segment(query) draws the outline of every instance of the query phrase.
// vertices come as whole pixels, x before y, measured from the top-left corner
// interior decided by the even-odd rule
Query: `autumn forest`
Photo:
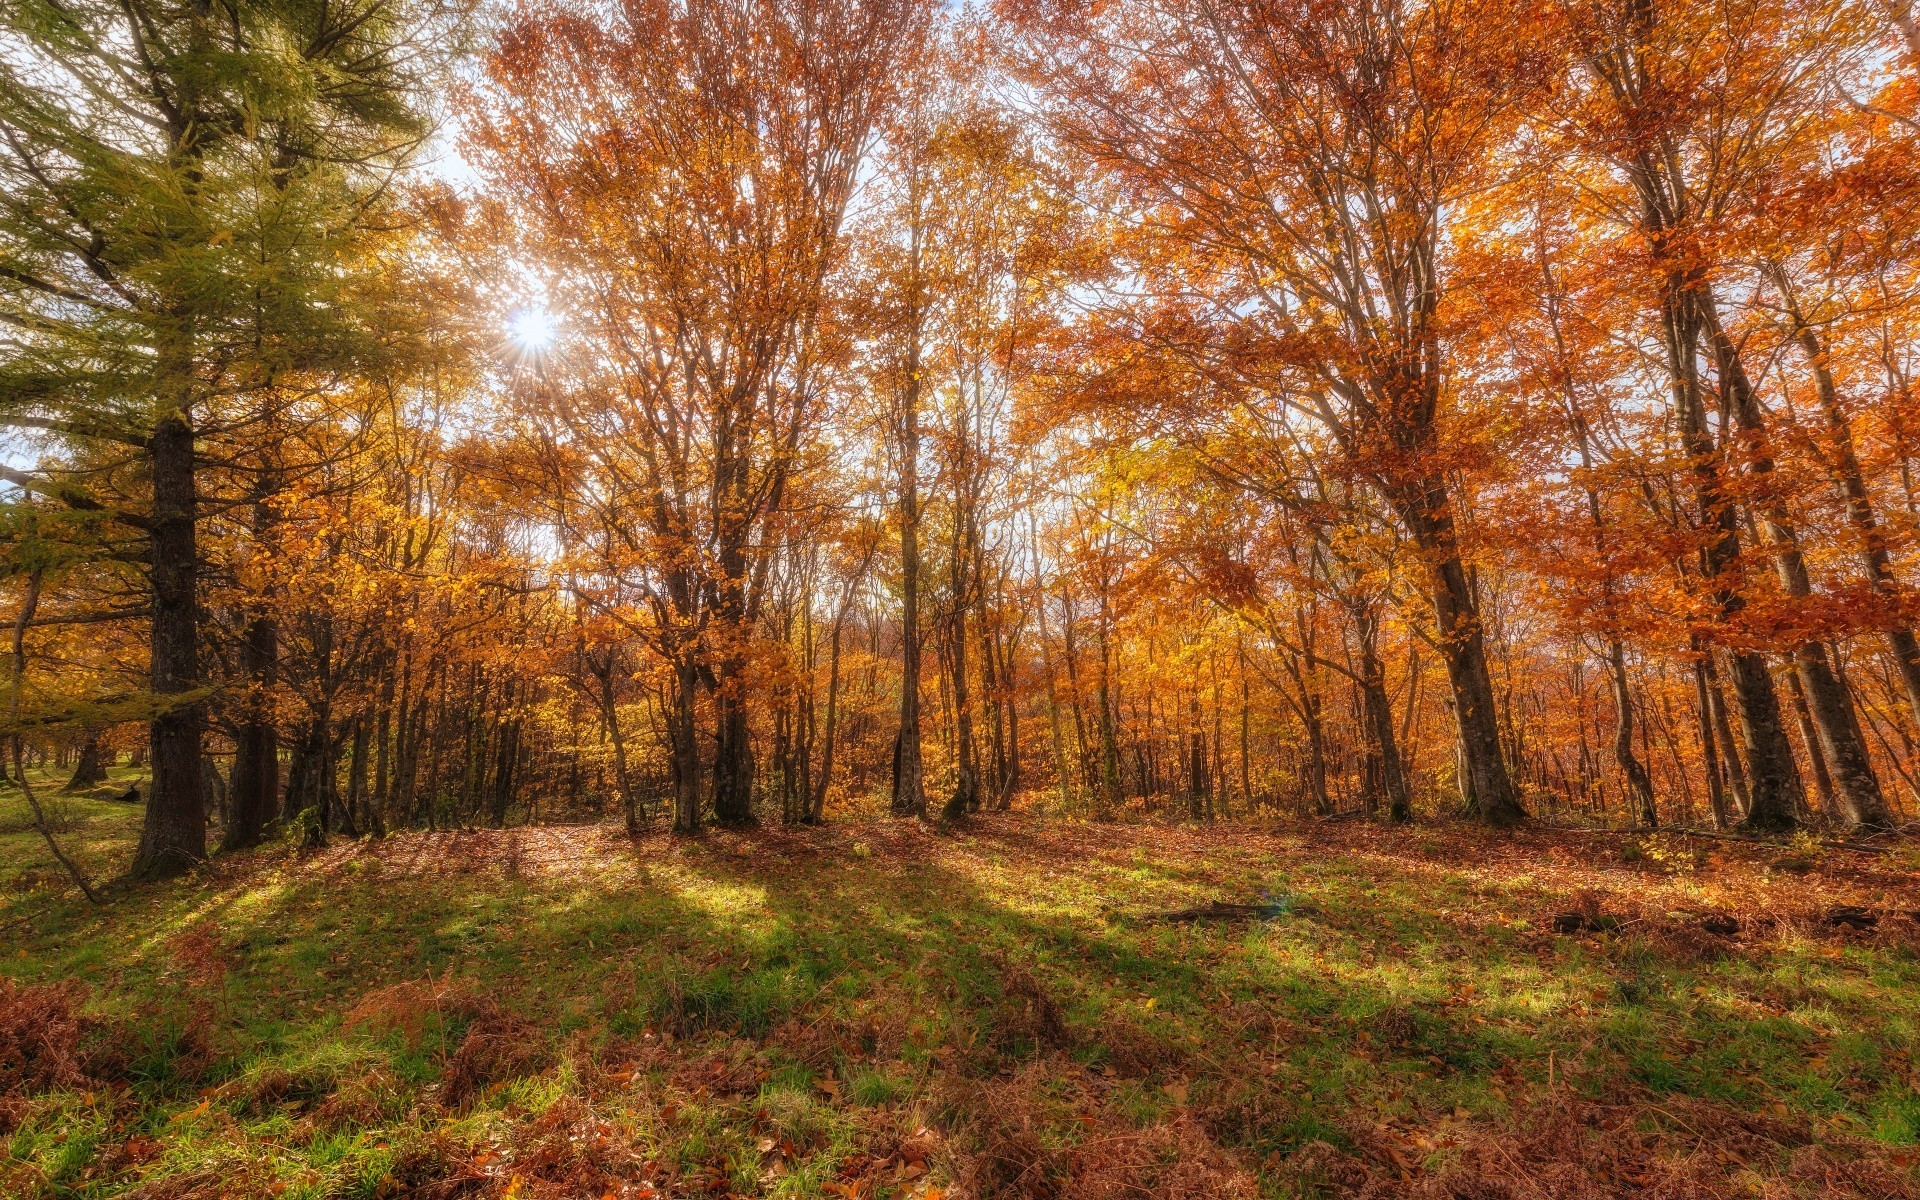
[[[746,887],[833,904],[1009,902],[978,919],[1011,947],[1057,935],[996,923],[1072,873],[1080,922],[1154,888],[1093,875],[1192,850],[1208,866],[1162,915],[1231,957],[1336,870],[1355,930],[1443,906],[1430,896],[1387,903],[1357,881],[1477,865],[1551,894],[1531,917],[1614,955],[1618,923],[1779,912],[1871,941],[1896,922],[1920,785],[1920,14],[1890,0],[0,0],[0,615],[7,627],[0,835],[34,861],[9,924],[39,958],[0,990],[0,1192],[119,1195],[149,1159],[55,1169],[44,1091],[116,1077],[20,1013],[65,1013],[81,1046],[102,1001],[64,988],[102,963],[135,961],[127,915],[192,938],[192,894],[264,896],[262,878],[338,897],[367,862],[431,905],[547,846],[646,871]],[[310,1154],[318,1195],[694,1194],[1179,1196],[1365,1194],[1466,1168],[1501,1179],[1490,1151],[1383,1151],[1358,1134],[1206,1112],[1208,1067],[1133,1063],[1040,965],[974,961],[965,938],[947,949],[1036,1025],[992,1067],[925,1058],[953,1079],[988,1078],[1030,1052],[1140,1079],[1168,1114],[1119,1184],[1038,1133],[1052,1160],[923,1080],[888,1102],[932,1141],[918,1152],[784,1126],[722,1185],[663,1115],[679,1164],[553,1176],[454,1154],[416,1179],[387,1159],[355,1189]],[[467,952],[421,952],[446,1047],[438,1104],[459,1113],[544,1064],[498,1056],[532,1027],[442,978]],[[765,1041],[819,998],[701,1000],[706,958],[630,1028]],[[1903,1020],[1882,1009],[1876,1075],[1845,1103],[1787,1097],[1782,1112],[1852,1110],[1875,1147],[1920,1140]],[[237,915],[149,982],[242,971]],[[1574,1034],[1458,1064],[1484,1081],[1520,1062],[1559,1088]],[[1485,1195],[1626,1195],[1666,1166],[1609,1174],[1580,1158],[1594,1191],[1553,1191],[1527,1170]],[[227,1104],[255,1059],[135,1091],[154,1122],[172,1085]],[[815,852],[887,866],[861,884],[772,882]],[[1915,965],[1904,935],[1857,951],[1905,979]],[[265,1194],[236,1176],[152,1196]],[[1767,1143],[1837,1153],[1836,1125]],[[861,1053],[918,1064],[881,1025]],[[1806,1156],[1764,1168],[1792,1196]],[[1719,1194],[1700,1176],[1671,1175],[1669,1195]],[[120,1109],[91,1137],[135,1146]],[[1142,1164],[1212,1171],[1176,1186]]]

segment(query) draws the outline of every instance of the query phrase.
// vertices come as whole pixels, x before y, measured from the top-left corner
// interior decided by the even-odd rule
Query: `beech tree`
[[[900,61],[927,17],[911,0],[874,5],[810,0],[674,5],[637,0],[606,11],[550,2],[519,6],[487,60],[490,87],[473,92],[471,151],[499,188],[500,228],[544,276],[546,298],[579,346],[557,357],[548,382],[527,392],[554,442],[576,458],[573,487],[597,489],[614,503],[613,532],[631,554],[631,585],[646,598],[655,649],[673,666],[672,739],[678,829],[699,825],[703,771],[695,724],[698,696],[710,695],[716,732],[710,800],[718,821],[750,821],[756,766],[750,733],[755,691],[754,630],[764,603],[775,541],[768,525],[785,506],[795,455],[820,418],[821,326],[843,255],[841,229],[860,165],[892,99]]]

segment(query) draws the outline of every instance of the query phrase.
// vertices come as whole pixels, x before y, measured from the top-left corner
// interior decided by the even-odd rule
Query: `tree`
[[[426,62],[416,49],[448,24],[448,10],[381,3],[68,4],[9,0],[3,16],[17,43],[0,69],[0,324],[0,389],[6,422],[80,446],[109,445],[141,461],[141,497],[108,506],[77,478],[53,468],[11,480],[78,508],[106,508],[145,540],[153,692],[164,700],[151,726],[154,781],[133,873],[158,876],[186,869],[204,857],[199,523],[203,510],[197,442],[221,431],[251,399],[288,374],[336,369],[355,360],[363,343],[357,272],[339,270],[380,209],[385,186],[426,132],[417,108]]]
[[[1119,197],[1140,215],[1129,224],[1128,267],[1146,307],[1132,325],[1137,339],[1188,359],[1205,379],[1282,402],[1323,423],[1352,471],[1380,492],[1419,548],[1452,687],[1464,762],[1463,797],[1483,821],[1510,825],[1526,815],[1503,758],[1482,626],[1455,511],[1453,433],[1447,418],[1445,284],[1448,210],[1483,183],[1490,157],[1524,97],[1538,57],[1530,21],[1502,4],[1328,6],[1297,0],[1141,0],[1113,5],[1037,4],[1014,10],[1034,39],[1029,75],[1045,97],[1048,121],[1060,138],[1111,175]]]
[[[861,163],[894,95],[896,69],[927,14],[914,0],[859,5],[839,0],[759,0],[743,5],[634,0],[603,11],[557,2],[524,5],[507,24],[487,59],[488,84],[469,97],[473,157],[500,189],[500,226],[527,260],[541,264],[547,298],[579,345],[524,394],[557,450],[572,458],[568,479],[604,498],[636,592],[647,597],[656,652],[671,665],[676,829],[699,825],[703,766],[695,730],[698,695],[711,696],[715,732],[711,798],[716,820],[750,821],[756,769],[750,733],[756,679],[754,641],[796,452],[819,418],[820,373],[834,368],[820,335],[845,245],[840,233]]]

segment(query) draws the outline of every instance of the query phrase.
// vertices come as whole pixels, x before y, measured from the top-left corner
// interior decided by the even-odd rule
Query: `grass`
[[[826,1196],[1224,1197],[1350,1195],[1906,1195],[1915,1192],[1920,1136],[1920,920],[1913,857],[1821,850],[1782,850],[1713,843],[1710,856],[1610,837],[1533,830],[1507,838],[1455,826],[1098,826],[1011,814],[947,831],[890,821],[629,842],[612,826],[407,835],[299,856],[280,847],[213,863],[185,882],[120,890],[97,912],[65,888],[11,791],[1,794],[0,1023],[0,1193],[9,1196]],[[63,838],[97,876],[128,859],[138,811],[109,802],[66,799]],[[1273,920],[1167,925],[1149,917],[1205,900],[1284,900]],[[1553,917],[1581,908],[1619,919],[1612,932],[1558,936]],[[1882,914],[1871,931],[1830,925],[1821,916],[1839,902]],[[1731,937],[1699,929],[1710,912],[1740,919]],[[64,1044],[71,1069],[33,1071]]]

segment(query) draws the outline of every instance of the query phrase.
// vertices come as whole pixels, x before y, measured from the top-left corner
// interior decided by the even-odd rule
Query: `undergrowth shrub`
[[[83,1083],[87,1076],[81,1048],[84,1026],[80,1011],[85,988],[74,982],[24,986],[0,977],[0,1095],[35,1092]]]

